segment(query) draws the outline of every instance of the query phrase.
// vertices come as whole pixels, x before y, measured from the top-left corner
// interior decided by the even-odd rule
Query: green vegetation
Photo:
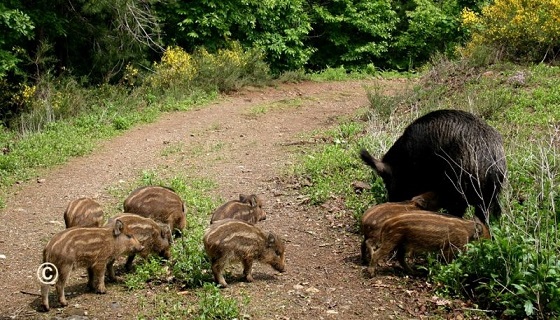
[[[185,317],[196,319],[232,319],[240,316],[240,307],[248,303],[246,297],[241,301],[224,296],[218,288],[214,285],[209,262],[204,251],[202,239],[204,231],[208,224],[210,214],[220,203],[209,196],[210,192],[214,187],[214,182],[182,176],[176,176],[168,178],[161,178],[156,171],[144,172],[139,184],[118,192],[121,198],[140,185],[160,185],[171,187],[185,202],[187,213],[188,226],[181,237],[174,240],[171,261],[163,262],[160,258],[152,257],[146,260],[139,259],[135,264],[135,272],[126,274],[124,283],[127,290],[136,290],[143,289],[148,284],[167,288],[162,295],[158,294],[149,302],[141,300],[143,312],[139,313],[139,318],[174,319]],[[187,303],[183,297],[170,291],[176,292],[185,289],[193,290],[198,304],[195,308]]]
[[[218,92],[234,90],[250,83],[260,85],[269,81],[268,70],[257,51],[244,51],[234,44],[230,49],[222,49],[214,55],[202,50],[192,55],[178,48],[168,49],[160,62],[153,65],[156,71],[141,81],[137,76],[139,71],[131,67],[127,68],[126,85],[117,86],[105,85],[91,89],[84,88],[75,81],[68,78],[52,79],[27,88],[28,92],[42,92],[37,96],[25,93],[19,96],[28,110],[12,120],[12,131],[0,125],[0,143],[3,153],[0,157],[0,190],[4,190],[18,181],[26,180],[36,175],[37,170],[65,162],[71,157],[84,155],[92,151],[100,140],[115,136],[138,124],[151,122],[157,119],[162,113],[179,110],[189,110],[216,98]]]
[[[320,204],[332,197],[341,197],[358,220],[366,208],[385,200],[385,190],[381,179],[359,160],[358,151],[363,146],[378,156],[383,155],[410,122],[418,116],[435,109],[448,108],[467,110],[482,117],[504,135],[508,166],[508,179],[502,197],[504,212],[502,218],[492,226],[493,240],[469,244],[468,251],[450,264],[442,265],[434,261],[429,266],[429,278],[438,284],[440,291],[455,296],[465,296],[473,300],[481,309],[494,310],[496,315],[502,314],[517,317],[553,318],[560,316],[560,232],[558,228],[560,216],[560,166],[558,162],[560,151],[558,124],[560,120],[560,100],[558,94],[560,68],[541,65],[524,67],[501,64],[484,67],[472,67],[469,61],[449,61],[445,59],[433,63],[414,88],[391,97],[378,87],[370,88],[371,112],[366,122],[357,119],[325,134],[331,142],[304,156],[292,174],[307,181],[303,190],[314,204]],[[373,189],[357,196],[350,184],[357,181],[371,181]],[[366,126],[368,133],[363,136],[361,128]]]

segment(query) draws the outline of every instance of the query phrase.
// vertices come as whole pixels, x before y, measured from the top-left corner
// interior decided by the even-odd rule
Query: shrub
[[[493,48],[500,55],[507,59],[537,61],[555,59],[560,47],[560,3],[556,0],[497,0],[483,8],[481,14],[465,8],[462,14],[462,23],[472,34],[472,38],[464,52],[468,55],[472,54],[479,46],[487,46]]]

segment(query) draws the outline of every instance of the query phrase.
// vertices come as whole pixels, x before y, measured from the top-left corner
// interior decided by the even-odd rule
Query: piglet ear
[[[275,244],[276,240],[276,236],[275,238],[274,234],[270,233],[268,234],[267,245],[269,247],[271,247]]]
[[[120,219],[116,219],[115,222],[114,229],[113,227],[113,232],[115,237],[120,235],[124,226],[121,220]]]
[[[257,197],[256,195],[251,195],[250,198],[250,206],[254,208],[257,207],[258,204]]]
[[[248,196],[244,194],[239,194],[239,201],[244,203],[248,202]]]
[[[484,225],[477,219],[476,218],[475,225],[475,232],[474,239],[480,239],[483,235],[484,229]]]

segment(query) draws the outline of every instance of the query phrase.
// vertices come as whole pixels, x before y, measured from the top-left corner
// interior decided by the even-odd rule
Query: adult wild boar
[[[106,293],[104,278],[108,262],[114,260],[121,255],[142,251],[143,247],[131,232],[127,225],[117,219],[112,227],[90,228],[74,227],[55,234],[46,246],[43,252],[43,262],[54,264],[59,274],[55,287],[57,291],[59,303],[63,306],[67,305],[64,288],[71,272],[74,267],[83,267],[87,269],[88,275],[88,288],[98,293]],[[41,288],[42,304],[45,311],[49,311],[49,293],[50,285],[42,283]]]
[[[178,194],[169,188],[157,186],[147,186],[138,188],[130,193],[123,203],[123,208],[125,213],[133,213],[144,217],[151,218],[156,221],[168,224],[170,228],[175,235],[181,235],[181,231],[186,227],[186,220],[184,203]]]
[[[437,110],[429,113],[417,119],[409,125],[381,160],[373,158],[367,150],[361,150],[361,159],[382,177],[387,190],[389,201],[394,202],[403,201],[425,192],[432,191],[438,195],[440,206],[452,215],[462,217],[468,205],[474,206],[476,215],[481,221],[488,223],[490,214],[496,217],[500,217],[501,209],[498,199],[506,171],[505,155],[501,135],[494,129],[472,114],[464,111],[454,110]]]
[[[213,223],[220,220],[229,218],[242,220],[254,225],[259,221],[266,219],[266,213],[262,208],[262,200],[254,194],[249,195],[241,194],[239,196],[239,200],[232,200],[227,202],[215,210],[211,218],[211,223]]]

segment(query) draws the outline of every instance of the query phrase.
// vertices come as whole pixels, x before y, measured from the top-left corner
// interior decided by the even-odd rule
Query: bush
[[[469,9],[465,9],[462,14],[463,25],[470,30],[472,37],[464,52],[468,55],[472,54],[480,46],[492,47],[499,56],[516,61],[539,61],[555,59],[560,48],[560,6],[556,0],[497,0],[483,8],[481,13],[477,13]]]
[[[498,226],[493,227],[493,240],[470,244],[468,251],[450,265],[442,266],[432,271],[432,278],[445,286],[444,290],[455,295],[465,295],[474,300],[483,308],[496,310],[505,315],[519,317],[554,318],[560,316],[560,232],[558,223],[560,218],[560,193],[557,187],[560,183],[560,167],[557,162],[560,152],[558,146],[553,144],[539,143],[535,145],[519,145],[509,160],[509,174],[510,186],[504,197],[507,209]]]

